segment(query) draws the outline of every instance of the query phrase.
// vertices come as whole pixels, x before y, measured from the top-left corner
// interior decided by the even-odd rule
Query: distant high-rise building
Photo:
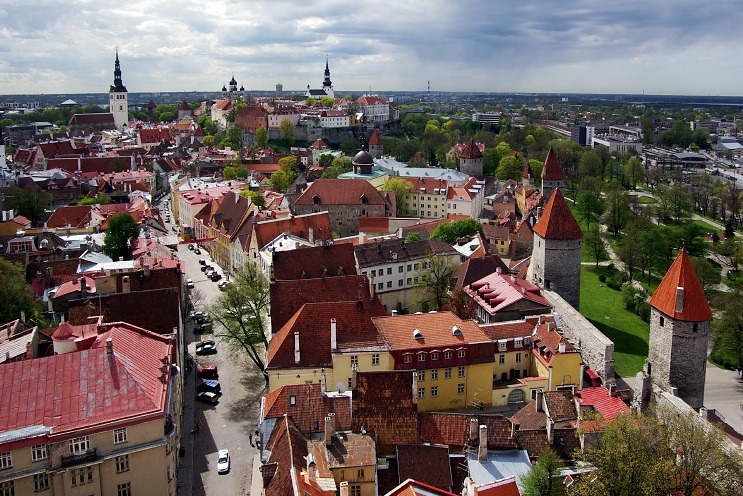
[[[115,66],[114,71],[114,83],[110,86],[109,95],[109,105],[110,113],[113,115],[116,128],[122,131],[128,124],[128,92],[122,81],[120,63],[118,55],[118,50],[116,50]]]
[[[277,83],[276,86],[276,91],[275,96],[278,100],[279,99],[283,97],[283,86],[281,83]]]

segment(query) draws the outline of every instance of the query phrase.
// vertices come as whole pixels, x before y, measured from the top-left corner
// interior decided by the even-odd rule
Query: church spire
[[[328,64],[328,60],[326,57],[326,67],[324,73],[324,78],[323,87],[332,87],[332,83],[330,79],[330,72]]]
[[[110,88],[110,92],[122,92],[126,93],[127,90],[122,81],[120,63],[118,53],[118,49],[116,49],[116,53],[114,73],[114,84]]]

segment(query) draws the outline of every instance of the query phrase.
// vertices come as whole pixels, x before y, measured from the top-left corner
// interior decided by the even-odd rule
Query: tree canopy
[[[111,257],[115,261],[121,258],[126,260],[131,259],[132,250],[130,240],[138,237],[140,232],[139,225],[132,216],[127,211],[108,218],[108,227],[106,232],[102,249],[104,253]]]
[[[0,322],[7,322],[21,318],[21,310],[25,313],[26,321],[34,323],[33,325],[41,324],[41,310],[38,304],[33,300],[31,288],[27,283],[25,277],[25,271],[23,267],[20,263],[12,262],[0,257],[0,300],[2,303],[0,306]]]
[[[472,235],[482,231],[482,225],[475,219],[470,218],[441,223],[434,230],[431,235],[431,239],[441,239],[450,244],[455,242],[459,238]]]
[[[244,190],[239,193],[239,195],[248,198],[256,205],[261,208],[265,206],[265,198],[259,193],[254,191],[248,190]]]

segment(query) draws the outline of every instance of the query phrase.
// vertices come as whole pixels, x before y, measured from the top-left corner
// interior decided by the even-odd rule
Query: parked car
[[[203,311],[194,311],[189,314],[189,318],[194,319],[194,320],[202,318],[205,314]]]
[[[214,271],[210,276],[210,279],[215,282],[221,279],[222,275],[218,272]]]
[[[218,455],[217,470],[219,474],[229,473],[230,468],[230,458],[229,453],[227,449],[223,449],[218,451]]]
[[[203,272],[207,272],[205,271],[209,270],[210,266],[208,265],[202,265],[200,269]]]
[[[200,341],[196,346],[196,355],[203,355],[216,354],[217,352],[216,345],[215,341],[211,340],[204,341]]]
[[[220,396],[214,393],[205,391],[197,394],[195,400],[205,402],[211,404],[217,404]]]
[[[208,379],[216,379],[219,377],[217,365],[204,365],[197,368],[197,376],[201,378]]]
[[[192,279],[188,278],[186,281],[186,284],[187,288],[191,289],[194,288],[194,283]]]
[[[584,370],[584,379],[587,384],[591,387],[600,387],[602,384],[601,378],[590,368],[586,367]]]
[[[218,287],[221,291],[225,291],[227,286],[230,284],[229,281],[223,280],[225,281],[221,281],[218,283]]]
[[[198,263],[202,266],[206,265],[206,259],[199,259]]]
[[[211,318],[210,318],[209,314],[203,312],[199,312],[200,314],[195,317],[195,321],[200,324],[207,323],[205,322],[210,322]]]
[[[207,322],[195,326],[194,330],[194,334],[198,334],[197,335],[206,333],[210,333],[212,329],[212,327],[211,323]]]
[[[188,249],[192,251],[194,250],[194,246],[193,244],[189,244],[188,247]]]
[[[196,388],[197,392],[202,392],[207,391],[212,392],[217,394],[221,393],[221,386],[219,382],[215,380],[206,380],[199,384],[198,384]]]
[[[201,251],[198,247],[194,249],[194,254],[199,255],[201,254]]]

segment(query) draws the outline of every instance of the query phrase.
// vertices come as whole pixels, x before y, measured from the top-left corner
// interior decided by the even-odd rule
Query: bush
[[[650,322],[651,308],[648,302],[644,301],[640,301],[636,306],[636,310],[635,312],[644,322],[648,323]]]
[[[608,287],[616,291],[620,291],[623,283],[622,279],[617,277],[613,277],[609,279],[608,279],[606,283]]]
[[[600,274],[602,275],[599,275],[599,280],[601,283],[605,283],[606,281],[606,276],[604,274]]]

